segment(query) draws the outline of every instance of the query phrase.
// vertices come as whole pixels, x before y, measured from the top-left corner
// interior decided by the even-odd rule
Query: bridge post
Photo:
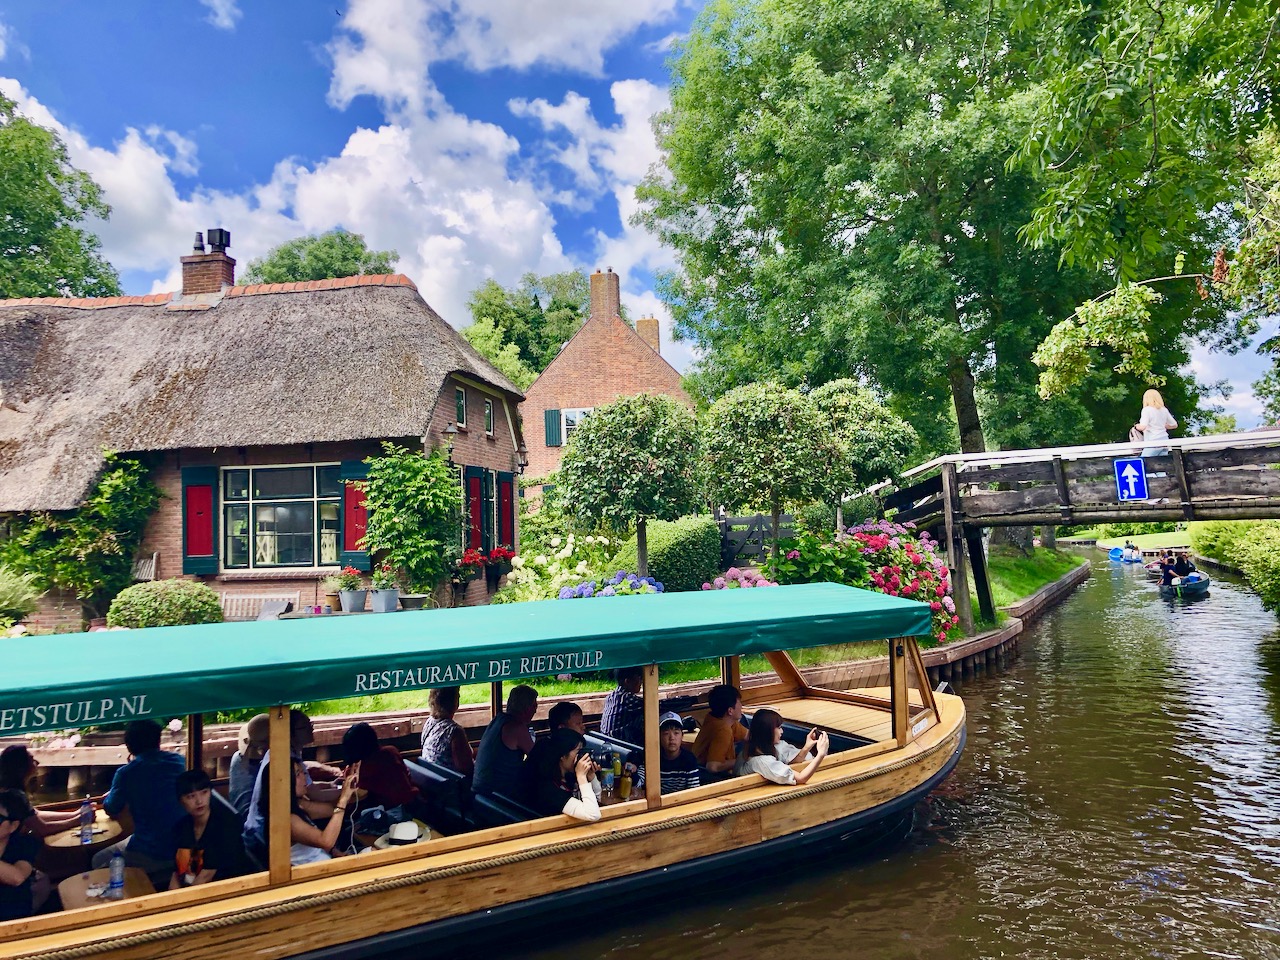
[[[957,473],[954,463],[947,463],[942,466],[943,498],[947,560],[950,571],[954,599],[961,626],[967,634],[972,635],[974,628],[973,610],[969,592],[966,559],[966,547],[959,515],[959,495]]]
[[[969,559],[972,566],[974,583],[978,598],[980,614],[984,621],[995,624],[995,608],[987,566],[981,529],[963,529],[965,541],[968,547]]]

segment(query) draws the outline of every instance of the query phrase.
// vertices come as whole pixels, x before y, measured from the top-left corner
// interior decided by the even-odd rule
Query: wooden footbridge
[[[905,472],[898,487],[884,485],[872,491],[881,497],[884,510],[899,522],[913,521],[918,527],[934,530],[946,549],[953,580],[957,610],[967,628],[972,626],[972,605],[967,582],[970,565],[982,618],[993,620],[994,611],[983,543],[983,529],[988,527],[1161,521],[1280,518],[1280,428],[1253,432],[1169,440],[1167,454],[1142,458],[1142,446],[1128,443],[992,452],[941,457]],[[1134,484],[1145,472],[1146,498],[1125,498],[1142,489]],[[1141,458],[1132,471],[1120,461]]]

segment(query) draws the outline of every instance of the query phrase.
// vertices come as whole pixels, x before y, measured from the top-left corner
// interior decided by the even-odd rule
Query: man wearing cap
[[[684,730],[682,718],[678,713],[669,711],[662,714],[659,720],[661,794],[667,794],[699,786],[701,782],[698,763],[693,753],[684,746]]]
[[[239,816],[242,824],[248,812],[258,772],[269,743],[269,718],[267,714],[259,714],[240,727],[238,751],[232,757],[229,776],[229,797]]]

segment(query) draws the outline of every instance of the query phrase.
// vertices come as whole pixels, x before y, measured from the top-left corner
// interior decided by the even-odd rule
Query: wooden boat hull
[[[837,842],[902,816],[952,771],[965,744],[964,707],[958,697],[938,694],[939,720],[917,721],[916,735],[904,748],[886,739],[830,757],[807,785],[787,788],[752,780],[713,785],[670,797],[661,809],[647,811],[641,803],[612,808],[594,825],[551,819],[382,853],[294,869],[294,882],[269,888],[261,877],[161,895],[81,910],[76,929],[50,928],[50,917],[22,922],[28,935],[0,942],[0,957],[65,960],[99,956],[113,960],[188,960],[251,956],[260,960],[301,956],[334,960],[422,949],[424,944],[492,923],[566,909],[572,917],[579,906],[610,896],[660,893],[685,878],[724,871],[742,872],[749,865],[835,849]],[[777,704],[785,714],[807,722],[856,708],[818,695]],[[207,897],[218,885],[228,892],[216,900]]]
[[[1168,597],[1187,598],[1202,596],[1208,593],[1211,579],[1202,574],[1198,579],[1177,584],[1160,586],[1161,594]]]

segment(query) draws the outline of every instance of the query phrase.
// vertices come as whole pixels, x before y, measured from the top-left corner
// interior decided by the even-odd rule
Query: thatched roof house
[[[456,439],[462,468],[511,477],[519,470],[519,427],[514,413],[522,393],[445,323],[403,275],[365,276],[302,283],[234,286],[234,262],[225,252],[226,234],[218,232],[223,246],[183,258],[184,289],[182,293],[93,299],[39,298],[0,301],[0,512],[73,509],[80,504],[102,470],[105,450],[161,453],[179,501],[178,472],[196,465],[224,469],[261,463],[359,462],[383,439],[412,440],[431,447]],[[226,573],[224,545],[215,545],[214,563],[194,566],[208,573]],[[486,475],[476,510],[493,510],[492,479]],[[166,573],[197,572],[170,555]],[[468,392],[474,412],[470,447],[465,424]],[[474,423],[483,407],[487,420],[483,443]],[[327,564],[314,556],[305,568],[317,572]],[[482,526],[496,535],[497,520],[492,517]],[[514,541],[514,515],[503,531]]]

